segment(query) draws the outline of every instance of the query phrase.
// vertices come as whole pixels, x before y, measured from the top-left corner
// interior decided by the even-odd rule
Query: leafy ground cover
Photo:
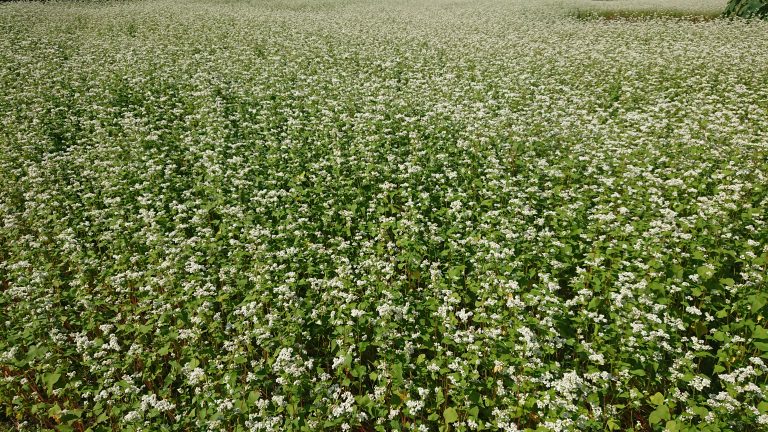
[[[752,18],[768,18],[768,2],[764,0],[730,0],[724,12],[725,16]]]
[[[390,431],[538,430],[543,431],[742,431],[768,428],[768,322],[768,23],[742,20],[579,20],[572,15],[585,1],[283,1],[200,1],[11,3],[0,5],[0,392],[0,424],[18,430],[99,431]],[[682,5],[705,10],[717,1]]]

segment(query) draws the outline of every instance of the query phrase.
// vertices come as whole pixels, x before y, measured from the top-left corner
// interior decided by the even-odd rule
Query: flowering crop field
[[[161,1],[2,3],[0,12],[0,430],[96,431],[768,431],[768,22],[712,19],[726,1],[450,0],[351,0]],[[624,18],[603,13],[615,7],[632,12]]]

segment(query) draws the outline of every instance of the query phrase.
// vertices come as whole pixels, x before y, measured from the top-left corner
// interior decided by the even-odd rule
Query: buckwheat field
[[[768,21],[717,18],[726,1],[591,0],[352,0],[162,1],[2,3],[0,11],[0,430],[51,431],[768,431]]]

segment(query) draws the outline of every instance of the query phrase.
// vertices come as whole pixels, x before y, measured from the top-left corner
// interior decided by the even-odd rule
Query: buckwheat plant
[[[768,23],[750,20],[692,19],[658,15],[637,19],[580,19],[572,12],[593,3],[585,0],[249,1],[154,1],[2,2],[0,9],[0,429],[36,431],[756,431],[768,429]],[[679,2],[676,9],[693,16],[725,1]],[[622,1],[641,9],[674,2]]]

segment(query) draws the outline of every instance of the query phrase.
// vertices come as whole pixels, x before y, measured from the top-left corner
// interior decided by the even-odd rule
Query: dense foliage
[[[732,17],[737,16],[746,18],[759,17],[763,18],[768,17],[768,1],[764,0],[730,0],[723,15]]]
[[[95,431],[301,431],[339,430],[742,431],[768,428],[768,85],[768,23],[745,21],[694,22],[659,18],[636,21],[576,21],[558,1],[549,6],[538,1],[349,1],[169,2],[4,4],[0,8],[0,412],[0,425],[22,430]]]

